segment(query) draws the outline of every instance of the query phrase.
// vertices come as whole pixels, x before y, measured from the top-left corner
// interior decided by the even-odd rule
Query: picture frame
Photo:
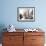
[[[17,21],[22,22],[34,22],[35,20],[35,7],[18,7],[17,10]]]

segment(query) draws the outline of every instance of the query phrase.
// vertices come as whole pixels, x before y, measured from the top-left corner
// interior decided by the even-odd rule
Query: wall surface
[[[17,28],[23,28],[21,29],[26,28],[35,28],[39,27],[46,28],[46,7],[45,3],[46,5],[46,0],[0,0],[0,28],[2,26],[3,27],[8,26],[6,25],[12,24]],[[18,22],[17,19],[17,7],[35,7],[35,22]]]

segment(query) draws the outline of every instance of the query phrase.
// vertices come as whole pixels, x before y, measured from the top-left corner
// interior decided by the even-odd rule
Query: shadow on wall
[[[4,28],[6,28],[4,24],[0,24],[0,43],[2,43],[2,38],[3,34],[1,34],[7,30],[4,30]]]

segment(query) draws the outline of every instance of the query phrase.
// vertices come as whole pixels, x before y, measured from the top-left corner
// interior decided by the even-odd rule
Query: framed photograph
[[[18,7],[17,10],[17,19],[18,21],[29,22],[34,22],[35,20],[35,7]]]

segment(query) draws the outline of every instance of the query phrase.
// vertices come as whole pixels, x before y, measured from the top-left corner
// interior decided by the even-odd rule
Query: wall
[[[46,2],[45,0],[1,0],[0,2],[1,6],[1,10],[0,19],[0,26],[1,24],[6,26],[10,24],[12,24],[17,28],[28,28],[31,27],[29,28],[33,27],[33,28],[41,26],[40,27],[46,28],[46,4],[45,6]],[[18,22],[17,19],[17,7],[35,7],[35,22]]]

